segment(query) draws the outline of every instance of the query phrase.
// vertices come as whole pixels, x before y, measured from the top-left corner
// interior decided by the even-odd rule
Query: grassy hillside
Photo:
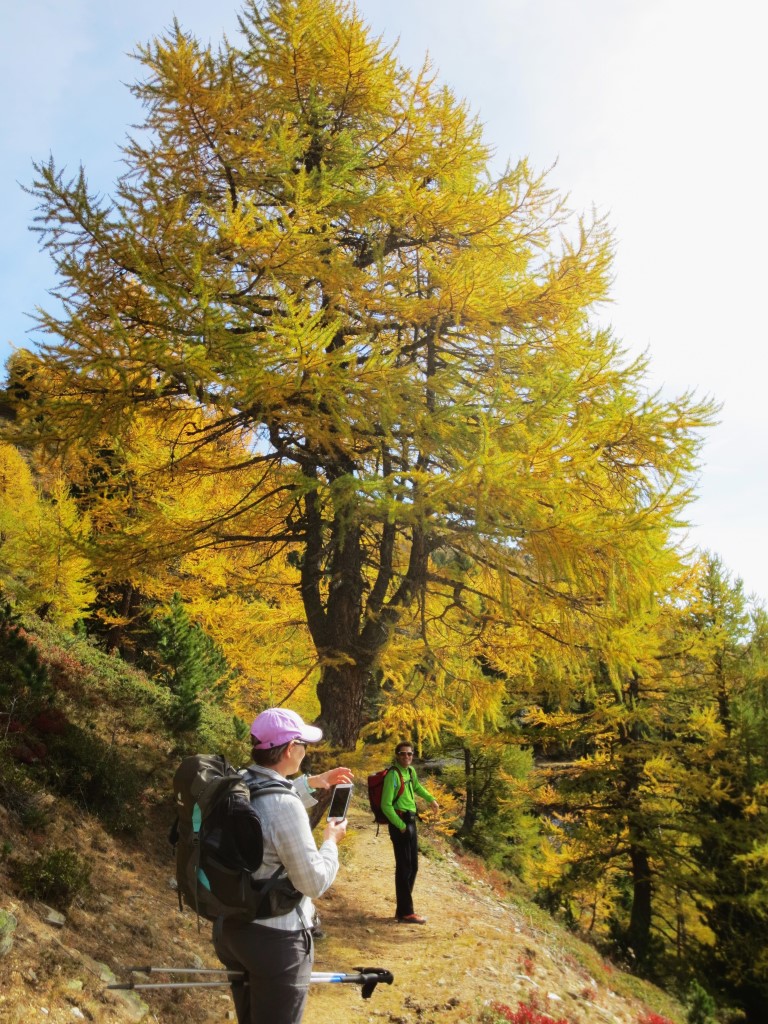
[[[49,676],[49,687],[36,695],[16,688],[16,700],[6,694],[0,725],[0,920],[16,919],[0,961],[0,1019],[15,1024],[31,1021],[150,1021],[164,1024],[212,1024],[232,1018],[230,997],[221,989],[121,994],[105,988],[131,965],[217,966],[204,921],[201,932],[192,913],[180,914],[172,884],[173,865],[167,833],[172,814],[169,780],[184,747],[166,729],[167,694],[145,677],[79,639],[28,622],[30,637]],[[338,880],[319,905],[326,937],[317,943],[316,970],[352,970],[359,966],[383,966],[395,972],[395,985],[378,989],[369,1003],[351,985],[313,987],[305,1022],[315,1024],[358,1019],[398,1022],[560,1021],[569,1024],[654,1024],[685,1019],[681,1008],[661,992],[626,974],[555,923],[508,882],[488,874],[477,860],[457,855],[443,840],[423,828],[424,856],[417,886],[418,908],[430,918],[426,928],[408,929],[394,922],[392,849],[384,831],[377,836],[359,786]],[[236,763],[247,756],[226,714],[209,714],[193,742],[203,749],[224,749]],[[353,766],[361,779],[369,767],[362,754]]]

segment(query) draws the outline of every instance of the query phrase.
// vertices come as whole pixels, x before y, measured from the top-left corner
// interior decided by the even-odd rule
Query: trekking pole
[[[235,977],[228,980],[206,981],[138,983],[133,980],[126,983],[111,984],[105,987],[112,990],[143,990],[166,989],[184,989],[218,987],[236,984],[245,983],[242,978]]]
[[[219,980],[203,981],[188,980],[164,982],[142,982],[132,978],[127,982],[108,985],[106,989],[117,990],[146,990],[214,987],[229,986],[233,984],[248,984],[244,972],[205,968],[186,968],[145,966],[126,968],[129,974],[137,973],[147,975],[158,974],[205,975],[219,976]],[[368,967],[353,969],[358,973],[328,972],[311,972],[310,984],[333,983],[357,984],[361,986],[361,994],[364,999],[369,999],[378,984],[393,984],[393,976],[391,972],[383,968]]]
[[[139,973],[150,975],[154,973],[177,974],[221,974],[242,977],[243,971],[231,971],[226,969],[210,968],[178,967],[163,967],[147,965],[149,966],[129,967],[124,969],[130,974]]]
[[[392,985],[394,979],[392,973],[387,969],[371,967],[355,967],[356,974],[351,974],[327,972],[313,972],[310,979],[310,983],[345,983],[362,985],[361,995],[363,999],[369,999],[379,983]]]

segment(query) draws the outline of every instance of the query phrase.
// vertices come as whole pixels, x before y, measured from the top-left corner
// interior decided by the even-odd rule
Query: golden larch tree
[[[478,120],[426,67],[413,74],[369,30],[354,7],[338,0],[250,0],[241,13],[239,42],[206,48],[177,26],[137,52],[143,75],[132,90],[146,112],[144,122],[124,146],[125,170],[110,201],[92,196],[83,171],[70,180],[50,161],[37,166],[38,229],[58,271],[60,307],[39,314],[41,374],[30,374],[28,409],[44,401],[45,416],[19,414],[19,436],[75,439],[106,431],[119,447],[137,416],[152,417],[167,434],[167,471],[177,479],[236,475],[242,490],[226,507],[201,505],[194,523],[164,502],[142,504],[146,537],[162,532],[165,544],[187,553],[199,546],[251,545],[260,562],[289,555],[318,664],[320,717],[332,741],[353,744],[364,721],[364,699],[397,626],[408,615],[429,647],[429,617],[416,614],[428,590],[476,621],[535,618],[546,605],[546,628],[566,633],[569,613],[606,615],[621,590],[648,587],[655,533],[675,520],[684,504],[700,427],[711,412],[688,397],[666,403],[644,394],[644,361],[628,363],[611,332],[593,327],[594,305],[606,297],[612,244],[604,223],[571,221],[562,199],[523,160],[494,176]],[[465,601],[463,574],[469,566],[492,583]]]

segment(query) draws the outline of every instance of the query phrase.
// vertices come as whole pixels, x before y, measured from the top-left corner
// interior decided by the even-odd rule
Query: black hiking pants
[[[414,913],[412,894],[418,870],[418,846],[415,814],[410,813],[402,814],[406,827],[402,832],[390,823],[388,827],[390,838],[393,846],[395,862],[396,917],[401,918]]]
[[[228,970],[245,971],[248,984],[232,984],[232,992],[238,1024],[299,1024],[304,1012],[314,957],[312,937],[309,931],[282,931],[259,924],[219,918],[215,923],[213,931],[213,942],[218,957]]]

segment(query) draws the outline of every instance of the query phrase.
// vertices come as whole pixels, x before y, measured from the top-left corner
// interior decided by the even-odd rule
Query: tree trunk
[[[477,819],[477,815],[475,793],[475,778],[472,767],[471,754],[468,748],[463,749],[465,777],[466,800],[464,817],[460,831],[460,835],[466,836],[472,831]]]
[[[325,739],[332,745],[345,750],[354,749],[363,721],[363,712],[368,670],[352,664],[337,666],[328,666],[324,668],[317,689],[317,693],[321,708],[321,716],[318,723],[323,729]]]
[[[623,779],[622,788],[626,805],[633,892],[632,903],[627,931],[627,943],[640,964],[645,958],[649,951],[653,893],[651,869],[647,851],[649,838],[647,828],[643,825],[644,815],[641,793],[641,780],[643,765],[640,757],[631,753],[633,746],[644,738],[644,727],[638,722],[633,722],[629,729],[622,731],[622,745],[625,749],[625,758],[622,771]],[[641,680],[638,672],[633,672],[628,688],[629,704],[635,707],[642,703]]]
[[[129,619],[131,615],[134,596],[134,588],[130,582],[123,582],[116,587],[119,599],[117,611],[122,621],[114,624],[109,628],[106,638],[106,646],[109,653],[119,653],[122,658],[130,663],[133,659],[132,654],[128,649],[126,643],[126,628],[125,624]]]
[[[627,933],[628,944],[634,953],[638,962],[642,962],[646,956],[649,948],[652,908],[652,890],[651,873],[648,855],[644,847],[631,841],[630,854],[632,871],[633,897],[630,918]]]
[[[333,786],[329,789],[316,792],[314,798],[317,802],[315,805],[307,809],[311,827],[314,829],[319,823],[325,814],[330,804],[333,793]]]

